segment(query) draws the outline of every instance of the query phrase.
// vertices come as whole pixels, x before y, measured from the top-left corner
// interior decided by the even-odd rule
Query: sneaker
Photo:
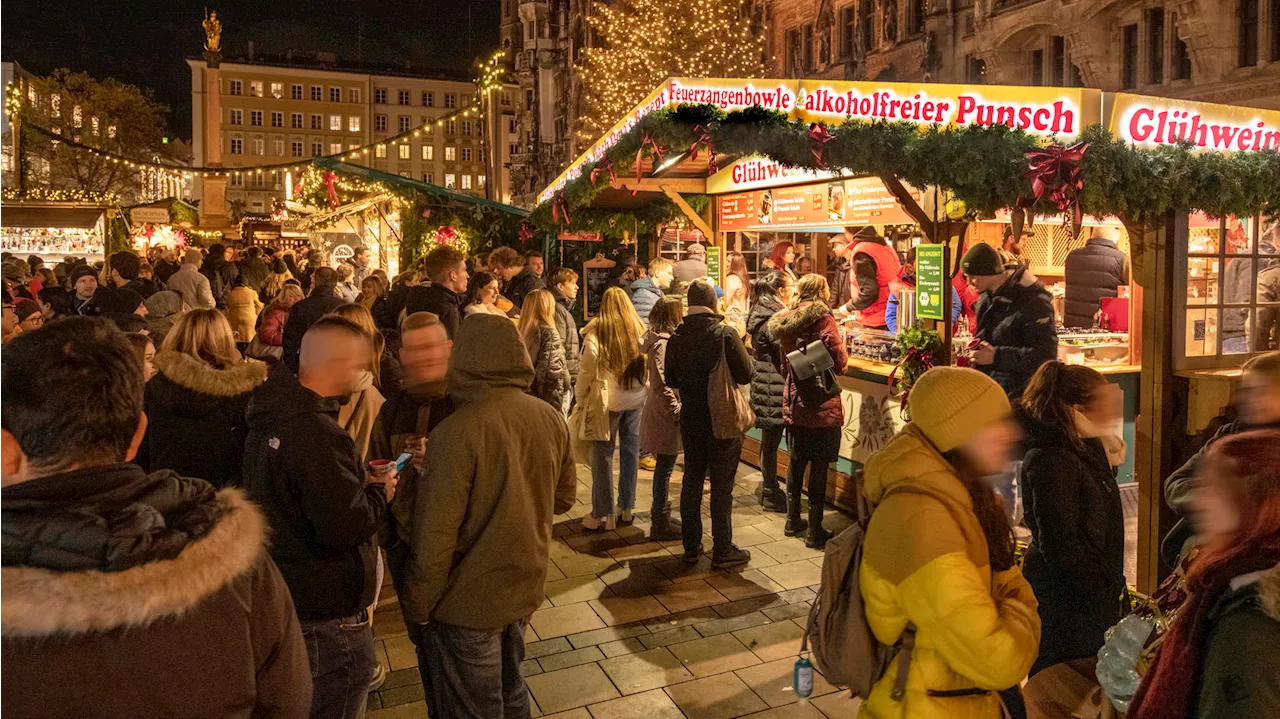
[[[373,692],[378,690],[385,684],[388,674],[387,669],[379,662],[376,669],[374,677],[369,687],[369,692]]]
[[[780,488],[771,490],[764,490],[762,496],[761,507],[766,511],[786,514],[788,510],[788,502],[786,492]]]
[[[821,526],[818,526],[808,532],[805,543],[806,547],[813,549],[824,549],[826,543],[832,535]]]
[[[784,535],[787,537],[797,537],[805,534],[808,528],[808,522],[802,519],[788,519],[784,529]]]
[[[633,511],[628,509],[629,510],[622,510],[620,516],[617,520],[617,524],[625,526],[630,526],[634,521]]]
[[[703,552],[701,546],[693,550],[685,550],[683,557],[684,564],[692,565],[697,564]]]
[[[653,456],[646,456],[640,458],[638,463],[639,469],[647,471],[652,471],[656,469],[656,458]]]
[[[739,548],[735,545],[730,545],[728,549],[714,551],[712,559],[712,567],[717,569],[722,568],[740,565],[749,562],[751,558],[751,553],[747,550]]]

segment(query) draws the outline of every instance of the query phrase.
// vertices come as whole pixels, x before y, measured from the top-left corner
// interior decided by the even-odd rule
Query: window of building
[[[359,132],[361,128],[361,120],[360,116],[348,116],[348,132]]]
[[[250,114],[250,124],[253,126],[262,126],[264,118],[263,115],[263,111],[259,110],[252,110]]]
[[[243,93],[243,80],[233,79],[229,81],[229,95],[236,96],[241,96]]]
[[[243,176],[238,173],[235,173],[231,175],[229,184],[234,187],[244,187],[244,180]]]
[[[514,136],[518,131],[518,121],[514,118],[508,118],[508,132]]]
[[[329,154],[336,155],[342,152],[342,144],[339,142],[329,142]]]
[[[311,152],[312,156],[319,156],[323,155],[323,142],[314,142],[314,140],[311,144]]]
[[[398,131],[401,133],[406,132],[410,130],[412,121],[410,116],[402,115],[398,117]]]
[[[457,108],[457,95],[452,93],[444,93],[444,108]]]
[[[398,145],[398,157],[402,160],[411,160],[411,147],[408,143]]]
[[[1164,82],[1165,39],[1165,13],[1163,8],[1151,8],[1146,11],[1147,47],[1147,81],[1152,84],[1160,84]]]
[[[239,109],[230,109],[229,124],[234,125],[243,125],[243,110]]]
[[[253,145],[253,154],[261,156],[265,154],[265,139],[259,136],[252,139]]]
[[[271,116],[271,127],[278,128],[283,128],[284,124],[284,113],[280,111],[272,111]]]
[[[230,141],[230,147],[229,154],[236,155],[243,154],[243,139],[233,137]]]
[[[399,90],[398,97],[399,105],[404,106],[410,106],[410,92],[407,90]]]
[[[855,8],[851,5],[840,9],[839,13],[840,43],[839,47],[840,57],[849,58],[855,54],[856,37]]]
[[[329,87],[329,94],[328,92],[329,102],[337,103],[341,103],[342,93],[341,88],[335,87]]]
[[[310,91],[310,96],[312,101],[321,101],[323,98],[323,88],[320,86],[311,86]]]
[[[801,31],[798,27],[786,31],[785,38],[785,74],[792,76],[800,74],[802,70],[800,59],[800,53]]]
[[[463,174],[461,177],[461,189],[466,190],[472,189],[472,175],[468,174]]]
[[[272,150],[272,154],[276,156],[284,156],[284,140],[277,138],[273,139]]]
[[[1171,71],[1173,80],[1189,80],[1191,76],[1191,63],[1187,43],[1179,37],[1177,19],[1177,14],[1170,14],[1170,32],[1172,43]],[[1273,0],[1279,8],[1280,0]],[[1279,18],[1280,16],[1273,16]]]
[[[1122,27],[1121,69],[1122,75],[1122,89],[1133,89],[1137,87],[1138,65],[1138,27],[1136,23]]]
[[[449,135],[455,135],[457,130],[457,123],[455,119],[450,119],[446,121],[446,133]]]
[[[872,51],[876,47],[874,25],[874,5],[872,0],[860,0],[859,5],[859,21],[861,40],[861,48],[863,53],[867,53]]]
[[[461,124],[461,134],[464,136],[470,136],[472,133],[473,122],[469,120],[463,120]]]
[[[501,94],[501,105],[506,106],[510,106],[512,103],[512,96],[510,92],[504,91]]]
[[[434,146],[430,144],[423,144],[421,148],[421,159],[425,161],[434,161]]]
[[[301,141],[295,140],[290,142],[290,154],[294,157],[302,157],[304,150],[304,143]]]
[[[1044,49],[1034,49],[1031,54],[1031,68],[1030,83],[1036,85],[1041,85],[1044,81]]]
[[[463,162],[470,162],[472,159],[472,149],[468,147],[462,147],[461,150],[461,158]]]
[[[319,114],[311,114],[310,128],[314,130],[323,130],[323,116]]]
[[[283,82],[270,82],[270,89],[271,97],[277,99],[283,98]]]
[[[329,130],[334,131],[342,131],[342,115],[329,115]]]
[[[302,129],[304,126],[303,114],[294,112],[290,116],[290,127],[293,129]]]
[[[486,175],[482,174],[476,176],[477,188],[481,190],[485,189],[486,183]]]
[[[971,55],[965,55],[965,64],[966,82],[969,84],[986,84],[987,73],[985,60]]]
[[[444,160],[447,162],[456,162],[457,153],[456,147],[449,145],[444,147]]]
[[[384,88],[375,88],[374,92],[375,94],[375,104],[386,104],[387,98],[387,90]]]
[[[263,81],[251,81],[250,86],[250,95],[256,97],[263,97]]]
[[[432,135],[434,131],[435,125],[432,121],[430,117],[422,117],[422,128],[424,132],[428,135]]]
[[[422,91],[421,96],[421,103],[423,107],[432,107],[434,104],[434,96],[432,92],[428,91]]]
[[[803,34],[802,62],[804,70],[809,71],[815,69],[814,60],[814,27],[812,24],[804,25]]]
[[[272,170],[271,175],[271,180],[272,188],[278,190],[282,188],[282,183],[281,172]]]
[[[423,182],[430,184],[434,184],[434,176],[433,172],[424,172],[422,176]]]
[[[1051,79],[1050,85],[1061,87],[1066,85],[1066,57],[1065,38],[1062,36],[1051,36],[1051,59],[1050,63]]]
[[[361,88],[348,88],[348,103],[359,104],[361,101]]]
[[[375,117],[375,131],[384,132],[387,130],[387,116],[384,114],[377,114]]]
[[[387,155],[386,145],[380,144],[375,147],[375,157],[379,159],[385,159]]]
[[[303,85],[299,84],[291,84],[291,100],[303,100]]]
[[[456,175],[452,173],[447,173],[445,176],[445,185],[446,189],[456,189]]]
[[[1259,47],[1258,38],[1260,26],[1259,17],[1259,0],[1240,0],[1239,5],[1238,56],[1238,65],[1242,67],[1253,66],[1258,63],[1258,51]]]
[[[907,6],[907,34],[912,35],[923,33],[925,26],[925,18],[927,11],[927,5],[926,0],[909,0]]]
[[[519,147],[518,143],[509,143],[508,149],[509,153],[509,156],[515,156],[519,154]]]

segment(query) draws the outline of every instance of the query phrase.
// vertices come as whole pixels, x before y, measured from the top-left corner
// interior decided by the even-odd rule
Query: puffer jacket
[[[540,327],[523,340],[534,368],[534,377],[530,392],[534,396],[542,399],[558,410],[562,410],[567,396],[572,392],[573,388],[567,367],[563,345],[556,330],[550,327]]]
[[[641,450],[658,455],[676,455],[681,451],[680,420],[681,403],[679,393],[666,385],[666,347],[671,335],[656,333],[650,329],[641,339],[641,351],[645,353],[648,392],[641,418],[640,443]]]
[[[1051,296],[1035,276],[1024,268],[1019,268],[995,291],[983,294],[977,303],[975,337],[995,346],[994,363],[976,367],[995,380],[1005,391],[1012,403],[1019,399],[1031,377],[1044,362],[1057,358],[1058,342]]]
[[[784,380],[783,413],[785,424],[811,428],[839,428],[845,423],[840,392],[815,405],[805,401],[797,380],[792,373],[786,355],[815,341],[822,341],[834,362],[833,372],[839,377],[847,370],[848,354],[839,332],[839,327],[825,302],[816,301],[804,303],[791,310],[778,313],[768,323],[769,330],[777,339],[781,361],[780,366]],[[812,382],[811,378],[803,382]]]
[[[555,317],[556,328],[564,346],[565,351],[566,365],[570,375],[571,382],[576,384],[580,366],[581,340],[576,321],[573,315],[572,308],[574,302],[569,301],[557,288],[551,287],[551,291],[556,300]]]
[[[762,296],[751,308],[746,325],[747,332],[751,337],[755,371],[750,388],[750,404],[756,416],[756,426],[760,428],[778,428],[784,425],[783,411],[785,382],[781,370],[782,359],[777,341],[768,327],[768,321],[785,307],[776,297]]]
[[[630,290],[632,303],[643,324],[648,328],[648,317],[654,306],[664,298],[664,293],[649,276],[632,283]]]
[[[1110,239],[1095,237],[1088,240],[1084,246],[1070,252],[1064,262],[1066,292],[1064,306],[1064,326],[1071,328],[1092,328],[1094,314],[1099,310],[1101,298],[1118,296],[1117,287],[1129,284],[1129,258]]]
[[[988,546],[967,491],[953,468],[914,425],[909,425],[867,460],[864,475],[864,494],[874,509],[866,536],[859,578],[868,624],[879,641],[892,646],[910,621],[916,626],[915,647],[909,668],[906,697],[900,702],[890,697],[897,674],[897,663],[891,665],[862,706],[860,716],[878,719],[998,719],[1002,714],[998,691],[1017,685],[1026,676],[1037,655],[1041,627],[1035,595],[1017,567],[994,573],[989,565]],[[984,693],[937,697],[936,693],[976,690]]]

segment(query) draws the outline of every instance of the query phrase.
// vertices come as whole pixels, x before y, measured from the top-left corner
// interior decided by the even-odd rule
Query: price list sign
[[[916,293],[917,317],[938,320],[944,320],[943,308],[944,294],[946,286],[945,259],[945,244],[921,244],[916,247]]]

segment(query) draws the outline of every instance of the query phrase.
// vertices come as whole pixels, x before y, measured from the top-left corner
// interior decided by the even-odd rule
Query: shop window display
[[[1182,347],[1184,363],[1188,366],[1213,366],[1218,358],[1231,357],[1230,365],[1239,362],[1240,356],[1277,349],[1277,321],[1280,313],[1280,223],[1263,221],[1259,218],[1211,218],[1193,214],[1188,221],[1185,261],[1186,292],[1183,298]]]

